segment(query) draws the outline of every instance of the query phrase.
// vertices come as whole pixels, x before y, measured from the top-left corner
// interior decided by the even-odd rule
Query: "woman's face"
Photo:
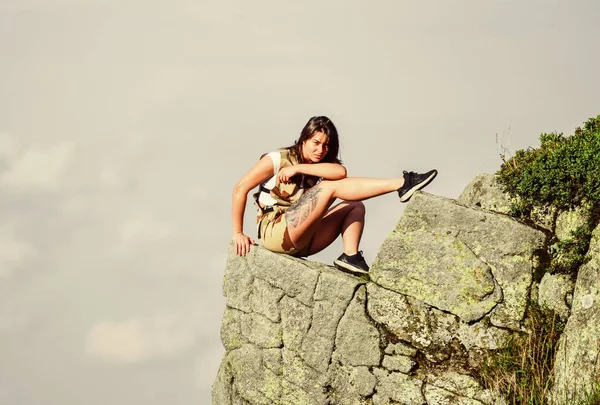
[[[310,163],[318,163],[327,155],[328,149],[329,138],[324,132],[318,131],[313,134],[311,138],[308,139],[303,142],[302,151],[303,157],[305,162]]]

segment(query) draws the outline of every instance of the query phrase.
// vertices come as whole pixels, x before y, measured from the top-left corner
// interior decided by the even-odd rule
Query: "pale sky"
[[[342,157],[350,176],[395,177],[405,170],[439,169],[440,175],[427,191],[455,199],[474,175],[499,169],[501,151],[537,146],[540,132],[571,132],[590,117],[600,114],[600,24],[600,2],[591,1],[529,0],[360,1],[355,0],[284,2],[280,1],[0,0],[0,404],[14,405],[199,405],[211,403],[210,391],[223,351],[218,333],[225,304],[221,291],[227,247],[231,237],[231,188],[263,153],[291,144],[311,115],[330,115],[340,133]],[[367,201],[367,226],[361,248],[370,264],[384,238],[393,228],[404,210],[394,194]],[[314,259],[329,263],[341,253],[339,242]],[[244,229],[254,238],[253,209],[249,202]]]

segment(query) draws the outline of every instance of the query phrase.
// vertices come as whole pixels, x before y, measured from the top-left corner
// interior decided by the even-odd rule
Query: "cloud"
[[[12,307],[8,308],[4,308],[0,309],[0,334],[11,333],[15,333],[24,332],[29,325],[29,317],[23,313],[23,309],[16,310]],[[2,404],[1,400],[0,404]]]
[[[142,214],[126,220],[120,229],[120,239],[123,247],[128,247],[132,245],[156,242],[166,239],[174,234],[174,227],[170,224],[163,222],[157,220],[150,215],[146,214]]]
[[[27,242],[18,240],[13,233],[13,229],[9,227],[0,227],[0,278],[8,278],[13,274],[14,270],[21,266],[25,260],[38,254],[38,253],[34,246]]]
[[[170,314],[160,314],[150,319],[133,318],[122,322],[103,321],[95,324],[87,335],[86,346],[86,353],[89,357],[109,362],[129,364],[141,362],[157,358],[161,359],[172,358],[193,346],[196,341],[196,330],[191,320]]]
[[[6,142],[2,144],[2,152],[5,156],[13,158],[7,171],[0,176],[0,186],[18,191],[41,190],[52,190],[57,188],[60,180],[67,168],[74,151],[74,142],[64,142],[47,148],[43,148],[37,145],[31,147],[19,155],[16,154],[16,144],[10,142],[5,140]]]
[[[0,159],[13,160],[17,155],[19,149],[18,140],[13,136],[9,134],[5,133],[0,133]]]

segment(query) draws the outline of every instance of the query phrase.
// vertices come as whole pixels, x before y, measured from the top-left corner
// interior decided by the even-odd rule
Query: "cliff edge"
[[[245,257],[236,256],[230,247],[223,288],[227,303],[222,325],[221,336],[226,351],[213,388],[213,405],[270,404],[505,404],[501,395],[483,387],[479,374],[484,353],[508,347],[513,335],[526,333],[523,326],[529,303],[542,295],[534,276],[540,265],[540,257],[546,249],[547,233],[524,224],[494,209],[495,204],[504,208],[501,193],[493,197],[501,203],[488,203],[483,210],[477,199],[490,193],[490,187],[474,181],[457,201],[421,192],[413,197],[393,231],[385,240],[371,268],[370,277],[358,278],[323,264],[277,254],[257,246]],[[590,288],[576,290],[585,306],[597,306],[598,287],[591,293]],[[598,283],[597,266],[595,279],[585,272],[588,283]],[[597,322],[585,336],[598,331]]]

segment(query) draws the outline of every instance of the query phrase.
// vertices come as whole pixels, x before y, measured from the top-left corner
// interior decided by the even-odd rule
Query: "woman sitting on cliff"
[[[254,196],[258,211],[257,221],[258,235],[264,247],[272,251],[302,257],[317,253],[326,248],[341,234],[343,240],[344,252],[334,263],[336,267],[359,273],[367,272],[369,268],[359,250],[359,245],[364,226],[365,210],[362,200],[392,192],[397,190],[401,202],[407,202],[416,190],[423,188],[432,181],[437,174],[436,169],[423,174],[405,171],[403,177],[386,179],[346,177],[346,170],[338,158],[339,145],[338,134],[333,122],[325,116],[311,118],[302,130],[300,137],[294,145],[267,154],[238,181],[233,190],[232,207],[233,239],[236,254],[244,256],[255,241],[243,233],[243,217],[248,191],[259,185],[259,190]],[[337,197],[343,201],[331,207]]]

